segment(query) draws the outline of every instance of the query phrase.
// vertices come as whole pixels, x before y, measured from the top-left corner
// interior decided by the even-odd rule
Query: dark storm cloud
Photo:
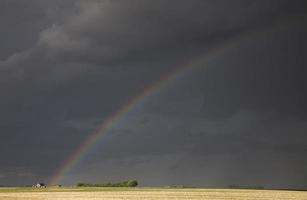
[[[50,26],[50,21],[55,18],[56,12],[59,16],[59,11],[68,6],[70,1],[61,2],[56,0],[54,1],[42,0],[30,0],[26,1],[14,0],[2,0],[0,10],[1,16],[0,21],[1,25],[0,42],[1,42],[0,51],[0,60],[3,60],[15,53],[26,50],[35,44],[40,32]]]
[[[122,163],[128,174],[136,176],[148,184],[164,184],[166,179],[170,184],[182,179],[190,183],[199,184],[237,184],[250,185],[254,184],[277,187],[281,185],[285,187],[301,187],[305,184],[302,172],[307,161],[303,158],[307,151],[305,134],[306,126],[305,86],[307,85],[304,76],[306,70],[304,69],[306,40],[302,39],[306,32],[301,23],[293,25],[281,26],[275,30],[261,33],[223,50],[205,63],[201,69],[196,69],[179,82],[171,87],[165,89],[158,97],[154,97],[146,103],[140,113],[132,113],[127,117],[129,121],[110,131],[98,147],[92,152],[93,166],[89,166],[86,172],[95,170],[95,168],[111,171],[108,167],[128,158],[134,161]],[[111,177],[97,174],[91,176],[87,173],[82,176],[73,175],[70,179],[76,181],[80,179],[107,179]],[[191,171],[198,171],[201,167],[203,171],[195,176],[186,176]],[[161,167],[165,170],[160,170],[153,178],[149,172]],[[115,179],[122,173],[120,169],[116,169]],[[213,174],[215,178],[204,181]],[[94,158],[103,158],[99,166],[99,161]],[[169,157],[165,160],[161,158],[165,156]],[[80,168],[81,175],[84,169]],[[302,76],[296,73],[300,71]],[[120,151],[116,150],[120,146]]]
[[[266,162],[271,159],[275,162],[268,165],[268,169],[274,169],[278,163],[286,166],[277,168],[273,181],[260,177],[255,184],[302,186],[307,183],[299,179],[296,172],[288,176],[289,183],[280,181],[286,176],[280,176],[285,169],[300,171],[306,160],[299,161],[306,150],[304,137],[306,112],[304,86],[304,72],[306,45],[304,25],[306,21],[306,7],[302,1],[163,1],[42,1],[32,0],[27,2],[15,1],[1,1],[1,26],[6,28],[0,35],[0,88],[2,92],[0,103],[1,152],[0,184],[22,184],[49,178],[54,170],[92,130],[106,117],[117,110],[149,84],[153,83],[163,74],[185,61],[204,55],[216,46],[225,46],[232,40],[235,46],[217,54],[206,69],[194,72],[184,79],[177,81],[174,86],[147,101],[141,109],[133,112],[124,123],[119,123],[89,157],[89,166],[78,166],[94,173],[82,170],[73,172],[75,177],[68,177],[67,182],[80,179],[100,181],[94,178],[119,179],[133,174],[145,184],[176,184],[183,178],[185,183],[221,185],[232,184],[233,174],[237,174],[238,184],[251,184],[248,172],[241,172],[244,167],[258,175],[263,171],[255,168],[263,169],[257,162]],[[110,177],[101,177],[101,171],[109,172]],[[247,158],[248,153],[256,158],[254,162]],[[289,131],[296,131],[295,137],[290,137]],[[229,170],[225,167],[229,162],[234,163]],[[195,176],[190,171],[198,172],[201,176]],[[246,153],[242,155],[240,147],[244,148]],[[292,165],[287,155],[293,158]],[[203,183],[201,178],[209,181]]]
[[[212,43],[216,43],[227,38],[256,27],[284,20],[288,17],[292,17],[294,11],[283,2],[279,5],[267,3],[268,8],[265,8],[257,2],[249,1],[235,3],[226,1],[222,2],[206,2],[196,1],[188,5],[185,1],[156,1],[152,2],[148,1],[144,2],[132,1],[92,1],[88,2],[80,1],[76,5],[76,10],[68,20],[62,24],[57,24],[42,32],[40,43],[50,49],[50,53],[55,56],[59,56],[64,59],[91,62],[103,64],[107,61],[119,62],[132,60],[144,61],[162,59],[178,55],[180,51],[186,55],[191,51],[196,50],[203,50],[209,47]],[[222,12],[228,7],[232,9],[228,12]],[[273,5],[282,8],[279,10],[273,7]],[[175,52],[173,50],[177,48]]]
[[[180,83],[181,88],[173,91],[165,95],[168,100],[172,100],[168,107],[176,115],[181,114],[175,111],[182,107],[187,98],[198,95],[199,99],[191,100],[191,104],[197,103],[198,107],[194,110],[201,113],[204,117],[212,118],[217,117],[227,117],[240,110],[249,110],[275,112],[279,115],[291,116],[294,115],[302,118],[306,118],[306,94],[304,90],[306,83],[304,75],[306,71],[305,64],[306,41],[304,37],[306,30],[304,26],[306,22],[296,24],[290,25],[288,24],[277,27],[272,31],[265,31],[248,39],[243,40],[239,43],[234,45],[230,45],[224,50],[220,50],[217,56],[212,56],[207,62],[198,65],[203,65],[198,74],[193,74],[193,80],[188,84]],[[157,111],[160,104],[153,102],[152,109]],[[182,89],[186,92],[181,94]],[[181,113],[185,116],[186,112]]]
[[[165,60],[184,55],[198,54],[216,43],[262,26],[301,16],[303,12],[296,7],[284,2],[278,3],[269,2],[264,5],[254,1],[235,2],[215,2],[211,1],[205,2],[196,1],[188,5],[185,1],[178,1],[174,2],[168,1],[143,2],[109,1],[74,1],[74,6],[59,13],[68,12],[63,18],[55,18],[50,22],[51,26],[40,32],[38,41],[31,53],[25,53],[12,57],[9,65],[27,65],[31,65],[38,60],[49,62],[54,62],[49,68],[55,68],[55,63],[62,62],[84,62],[105,65],[110,62],[147,61]],[[46,65],[46,63],[34,63],[34,65]]]

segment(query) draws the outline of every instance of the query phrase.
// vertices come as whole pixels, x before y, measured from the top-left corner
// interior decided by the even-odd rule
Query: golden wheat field
[[[299,191],[288,191],[266,190],[220,189],[146,189],[124,190],[96,190],[91,191],[83,190],[84,191],[76,190],[67,190],[63,190],[47,191],[12,191],[14,190],[0,192],[0,200],[96,200],[100,199],[111,200],[168,200],[166,199],[175,200],[194,200],[198,199],[219,200],[290,200],[307,200],[307,192]]]

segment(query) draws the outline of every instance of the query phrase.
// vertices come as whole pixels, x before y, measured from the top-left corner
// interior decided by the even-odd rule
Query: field
[[[96,200],[100,199],[111,200],[152,200],[164,200],[168,199],[179,200],[194,200],[198,199],[219,200],[283,200],[307,200],[307,192],[301,191],[290,191],[268,190],[255,190],[233,189],[178,189],[156,188],[89,188],[51,188],[43,189],[21,188],[0,188],[0,200]]]

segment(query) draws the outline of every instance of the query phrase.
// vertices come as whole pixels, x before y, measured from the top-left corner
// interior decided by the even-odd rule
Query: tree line
[[[113,183],[97,183],[99,184],[95,183],[96,184],[90,183],[79,183],[78,182],[77,187],[134,187],[138,186],[138,182],[135,180],[130,180],[126,181]]]

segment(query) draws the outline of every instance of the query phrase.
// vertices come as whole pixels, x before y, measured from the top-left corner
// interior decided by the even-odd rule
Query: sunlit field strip
[[[80,190],[76,189],[63,188],[59,189],[40,190],[35,192],[33,188],[32,192],[30,189],[26,192],[20,191],[18,187],[15,192],[11,187],[11,191],[4,192],[1,188],[0,200],[66,200],[64,199],[73,200],[80,200],[103,199],[122,200],[126,199],[128,200],[136,199],[147,200],[156,199],[160,200],[165,199],[179,199],[177,200],[202,199],[241,200],[256,200],[254,199],[267,200],[275,199],[278,200],[307,200],[307,192],[301,191],[288,191],[266,190],[220,189],[162,189],[157,188],[125,189],[126,188],[114,189],[110,188],[97,190],[97,188],[85,189]]]

